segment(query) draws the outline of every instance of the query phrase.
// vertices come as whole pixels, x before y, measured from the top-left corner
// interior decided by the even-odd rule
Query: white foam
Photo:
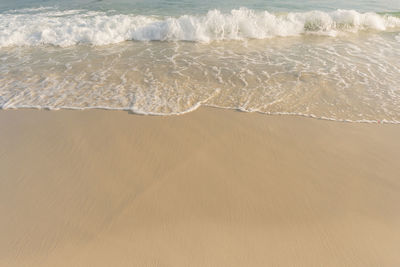
[[[217,10],[213,10],[202,16],[185,15],[175,18],[158,18],[150,16],[124,15],[109,15],[103,12],[75,10],[62,11],[44,9],[27,12],[11,12],[0,14],[0,47],[13,46],[35,46],[45,44],[60,46],[69,46],[79,44],[105,45],[117,43],[128,40],[149,41],[153,40],[164,41],[190,41],[207,42],[218,40],[262,39],[274,37],[294,36],[308,33],[335,36],[340,32],[346,31],[355,32],[362,30],[370,30],[383,31],[388,29],[400,27],[400,18],[386,15],[379,15],[375,13],[361,13],[351,10],[339,10],[332,12],[315,11],[299,13],[273,14],[266,11],[258,12],[244,8],[233,10],[229,13],[222,13]]]

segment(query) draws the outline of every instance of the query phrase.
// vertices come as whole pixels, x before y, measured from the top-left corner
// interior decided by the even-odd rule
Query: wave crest
[[[129,40],[146,41],[184,41],[207,42],[222,40],[262,39],[276,37],[295,36],[303,34],[317,34],[335,36],[341,32],[356,32],[362,30],[371,30],[382,31],[400,27],[400,18],[393,16],[370,13],[362,13],[352,10],[339,10],[332,12],[313,11],[307,12],[296,12],[277,14],[266,12],[258,12],[244,8],[240,8],[224,14],[218,10],[213,10],[202,16],[185,15],[175,18],[170,17],[160,18],[151,16],[129,15],[109,15],[103,12],[75,10],[61,11],[45,9],[34,13],[13,12],[0,14],[0,47],[13,46],[33,46],[45,44],[60,46],[69,46],[79,44],[106,45]]]

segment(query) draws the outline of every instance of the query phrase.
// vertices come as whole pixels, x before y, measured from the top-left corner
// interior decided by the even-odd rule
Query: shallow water
[[[383,121],[396,123],[400,121],[400,2],[390,1],[367,1],[354,2],[307,1],[302,6],[293,1],[246,1],[245,5],[239,1],[220,2],[216,1],[121,1],[74,1],[67,4],[55,1],[39,2],[32,1],[2,2],[0,6],[0,107],[5,108],[21,108],[28,107],[58,109],[63,108],[85,109],[90,108],[124,109],[143,114],[171,115],[185,113],[204,105],[272,114],[297,114],[328,119],[352,121]]]

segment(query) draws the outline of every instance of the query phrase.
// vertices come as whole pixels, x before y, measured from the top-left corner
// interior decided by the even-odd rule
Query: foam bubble
[[[148,16],[115,14],[111,15],[101,12],[78,10],[59,11],[52,9],[44,9],[27,12],[11,12],[0,14],[0,47],[13,46],[35,46],[45,44],[60,46],[69,46],[79,44],[106,45],[130,40],[145,41],[184,41],[207,42],[219,40],[264,39],[274,37],[295,36],[303,34],[317,34],[335,36],[340,32],[346,31],[355,32],[362,30],[372,30],[383,31],[388,29],[400,27],[400,18],[386,15],[379,15],[375,13],[360,13],[353,10],[339,10],[332,12],[315,11],[299,13],[274,14],[266,11],[258,12],[244,8],[233,10],[229,13],[223,13],[218,10],[213,10],[202,16],[185,15],[175,18],[171,17],[159,18]]]

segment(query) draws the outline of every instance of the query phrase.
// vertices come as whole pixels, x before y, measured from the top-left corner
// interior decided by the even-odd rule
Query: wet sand
[[[166,117],[133,115],[127,112],[98,110],[74,111],[0,110],[0,266],[308,266],[400,266],[400,125],[344,123],[289,116],[270,116],[207,108],[202,108],[187,115]]]

